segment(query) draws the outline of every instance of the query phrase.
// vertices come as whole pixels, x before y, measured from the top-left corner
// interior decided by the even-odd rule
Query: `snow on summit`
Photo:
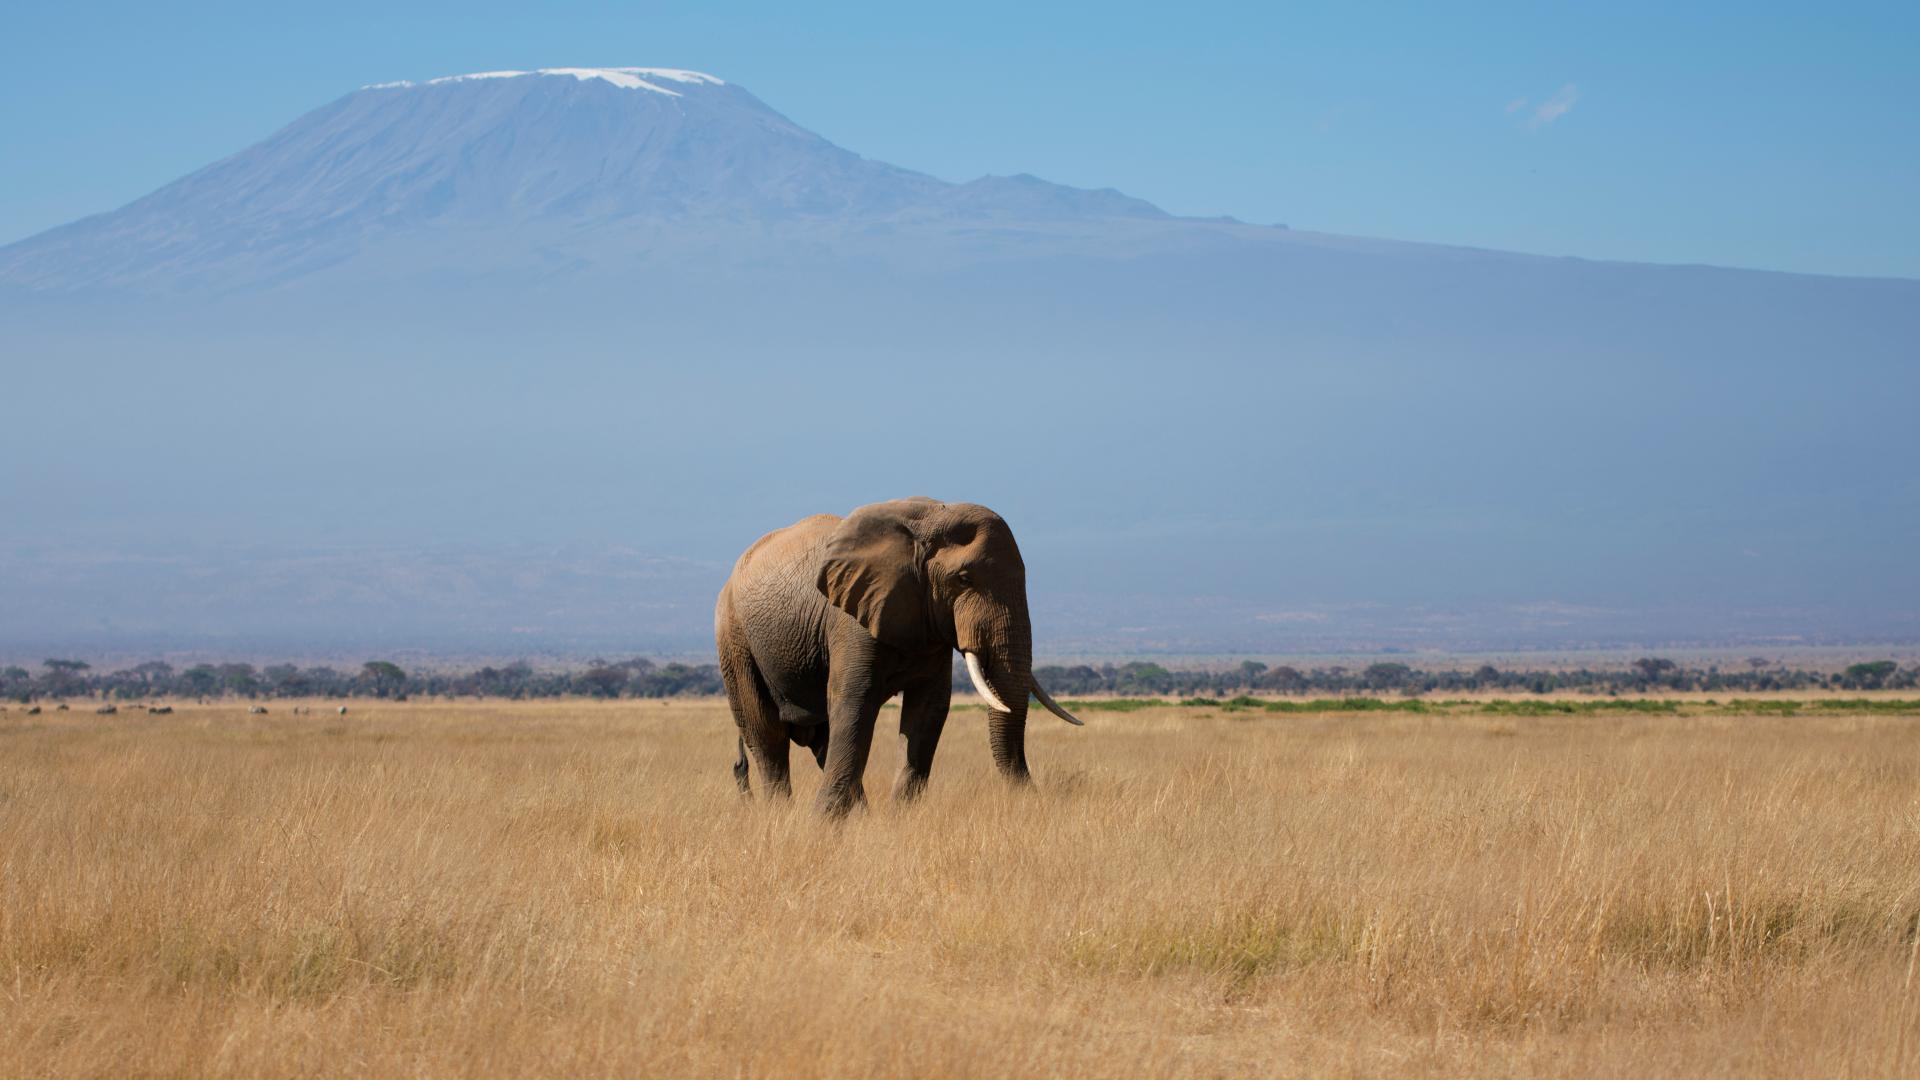
[[[371,85],[362,88],[367,90],[409,88],[421,85],[436,85],[486,79],[514,78],[530,76],[570,76],[580,81],[601,80],[624,89],[644,90],[676,97],[681,96],[679,92],[657,84],[661,81],[695,85],[725,85],[724,80],[704,73],[680,69],[634,67],[600,68],[564,67],[523,71],[513,70],[482,72],[434,78],[421,84],[406,80]]]

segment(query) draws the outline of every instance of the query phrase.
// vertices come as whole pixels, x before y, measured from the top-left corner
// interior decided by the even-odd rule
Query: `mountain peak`
[[[742,252],[803,236],[856,243],[900,226],[971,236],[979,227],[1081,228],[1099,220],[1165,217],[1152,205],[1109,191],[1081,191],[1026,177],[959,184],[863,158],[790,121],[739,85],[683,68],[561,67],[480,72],[362,88],[307,113],[271,136],[121,208],[0,248],[0,287],[55,288],[123,287],[230,290],[278,283],[325,270],[361,278],[381,267],[437,265],[470,274],[477,256],[508,269],[630,263],[676,238],[697,247],[713,244],[717,229],[738,227],[753,241],[731,248]]]
[[[675,97],[681,96],[680,92],[661,85],[660,81],[693,85],[725,86],[725,81],[709,74],[681,69],[637,67],[561,67],[530,70],[500,70],[439,77],[421,82],[402,80],[364,86],[362,90],[408,89],[472,81],[540,76],[571,77],[578,81],[600,80],[622,89],[643,90]]]

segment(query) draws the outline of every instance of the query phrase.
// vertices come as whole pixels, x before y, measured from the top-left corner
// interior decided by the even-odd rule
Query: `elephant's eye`
[[[954,580],[962,585],[970,585],[972,581],[971,575],[969,571],[965,569],[960,569],[954,573]]]

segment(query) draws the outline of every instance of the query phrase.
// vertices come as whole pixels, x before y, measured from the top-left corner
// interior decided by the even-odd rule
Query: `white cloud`
[[[1546,100],[1537,105],[1530,111],[1527,122],[1528,129],[1537,129],[1551,124],[1572,110],[1579,98],[1579,91],[1575,84],[1567,83]]]
[[[1528,102],[1527,98],[1523,96],[1514,99],[1507,104],[1504,111],[1510,115],[1525,107]]]

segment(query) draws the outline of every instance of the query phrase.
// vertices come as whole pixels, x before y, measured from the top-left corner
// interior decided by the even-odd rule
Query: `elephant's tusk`
[[[1084,726],[1084,722],[1073,715],[1058,704],[1039,682],[1036,678],[1032,684],[1032,694],[1044,707],[1061,719],[1076,726]]]
[[[978,656],[970,651],[963,654],[971,681],[976,692],[994,712],[1007,713],[1012,712],[994,692],[985,676]]]

